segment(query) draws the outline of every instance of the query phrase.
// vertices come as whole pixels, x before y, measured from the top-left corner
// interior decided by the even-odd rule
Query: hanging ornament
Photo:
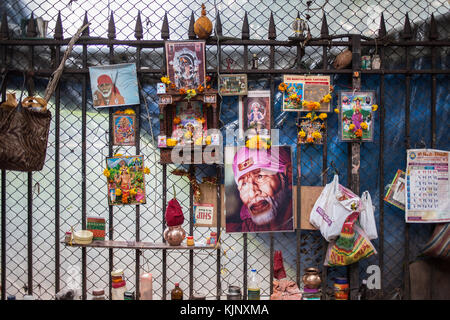
[[[194,31],[198,38],[203,39],[207,39],[210,35],[212,31],[212,23],[206,16],[206,12],[205,8],[206,8],[204,4],[201,5],[202,8],[201,17],[197,19],[197,20],[194,25]]]
[[[306,23],[301,17],[300,19],[299,14],[295,19],[292,25],[292,28],[294,32],[294,36],[297,37],[304,37],[304,32],[306,29]]]

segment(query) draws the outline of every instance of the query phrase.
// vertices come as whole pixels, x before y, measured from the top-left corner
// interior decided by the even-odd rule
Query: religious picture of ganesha
[[[113,141],[114,141],[113,145],[124,145],[122,146],[131,145],[135,145],[135,115],[129,115],[131,114],[123,115],[119,114],[114,116],[114,128],[113,133],[114,137]]]

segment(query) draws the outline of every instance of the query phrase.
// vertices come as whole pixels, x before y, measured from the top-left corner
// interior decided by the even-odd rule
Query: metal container
[[[229,286],[228,289],[227,296],[227,300],[242,300],[242,296],[240,287],[236,286]]]

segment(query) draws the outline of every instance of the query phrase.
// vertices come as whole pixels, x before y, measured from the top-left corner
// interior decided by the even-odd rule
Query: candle
[[[140,300],[152,300],[152,274],[150,273],[145,273],[140,276]]]

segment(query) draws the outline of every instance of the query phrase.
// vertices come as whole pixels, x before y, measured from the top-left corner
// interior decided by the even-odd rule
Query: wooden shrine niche
[[[219,135],[207,133],[209,129],[218,129],[217,90],[212,89],[208,89],[188,99],[186,94],[182,94],[175,90],[169,90],[165,93],[158,94],[159,99],[160,119],[160,134],[158,138],[158,146],[160,149],[160,164],[166,164],[173,163],[171,157],[172,149],[177,146],[186,149],[180,152],[180,156],[185,156],[183,153],[187,148],[191,150],[191,161],[193,164],[193,154],[194,148],[202,147],[203,149],[208,145],[219,145]]]

